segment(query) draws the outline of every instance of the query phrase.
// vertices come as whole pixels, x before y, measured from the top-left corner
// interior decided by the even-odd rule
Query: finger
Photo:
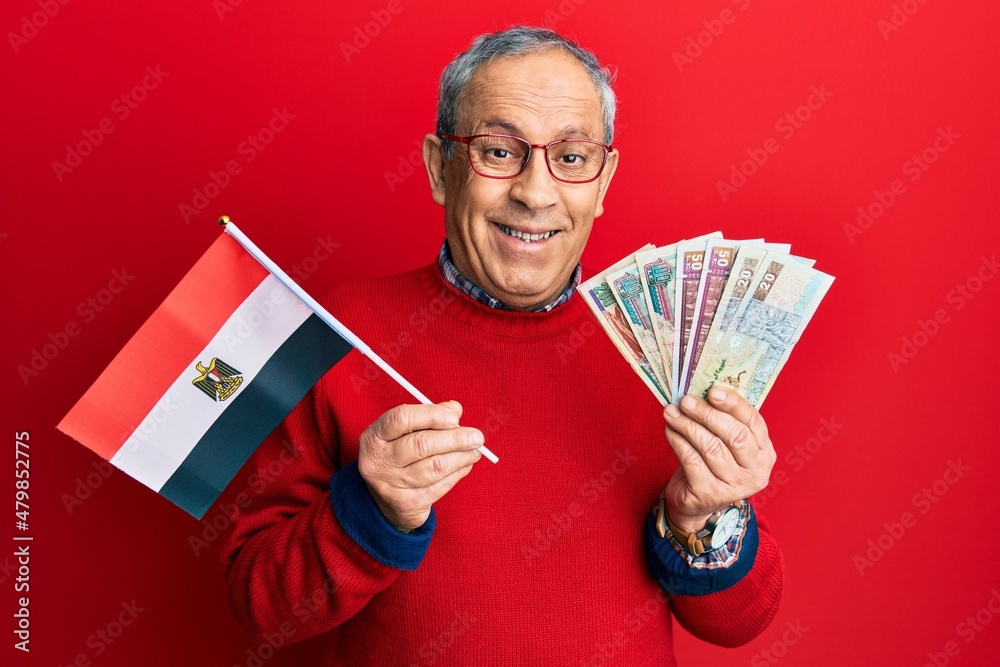
[[[742,396],[735,392],[716,386],[709,391],[709,399],[713,406],[722,411],[727,413],[748,427],[754,435],[758,446],[762,449],[773,448],[768,433],[767,425],[757,409]]]
[[[739,473],[740,469],[731,452],[721,438],[680,410],[675,406],[668,406],[665,411],[668,424],[671,428],[679,433],[698,451],[708,468],[714,476],[727,482],[735,481]],[[685,396],[681,402],[687,402],[689,397]]]
[[[696,395],[688,395],[683,397],[680,403],[681,410],[695,421],[699,423],[716,436],[728,447],[733,458],[740,467],[750,468],[759,457],[760,450],[755,438],[754,434],[748,426],[730,414],[714,407],[706,401]]]
[[[402,487],[416,489],[429,487],[434,485],[461,469],[472,465],[482,458],[482,453],[477,449],[472,450],[454,451],[433,456],[419,460],[401,469],[399,481]]]
[[[671,427],[668,422],[666,429],[666,435],[668,443],[673,450],[692,487],[700,489],[715,481],[715,476],[710,469],[699,451],[680,433]]]
[[[461,414],[461,405],[454,401],[448,401],[444,403],[428,405],[400,405],[389,410],[379,417],[373,424],[372,434],[383,442],[391,442],[409,433],[427,429],[449,429],[454,428],[458,425]]]
[[[438,404],[451,410],[457,414],[461,418],[464,409],[462,405],[458,401],[453,400],[449,400]]]
[[[439,430],[427,429],[414,432],[401,437],[391,443],[392,454],[395,465],[399,467],[405,467],[421,460],[456,451],[466,451],[475,450],[486,442],[482,432],[475,428],[469,427],[456,427],[446,430]]]
[[[473,467],[471,464],[454,472],[428,487],[424,491],[426,500],[431,504],[435,503],[455,486],[458,482],[472,471]]]

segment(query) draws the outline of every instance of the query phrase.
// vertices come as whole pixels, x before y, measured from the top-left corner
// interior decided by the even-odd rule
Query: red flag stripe
[[[205,347],[236,309],[268,275],[268,271],[252,257],[229,234],[222,234],[129,341],[112,364],[106,369],[58,426],[59,430],[88,445],[104,458],[110,459],[153,409],[187,365],[194,363],[194,357]],[[111,411],[100,406],[114,406]]]

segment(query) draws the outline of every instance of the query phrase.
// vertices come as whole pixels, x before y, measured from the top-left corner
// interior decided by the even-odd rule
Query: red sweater
[[[773,618],[782,590],[781,552],[758,516],[759,544],[751,570],[734,586],[705,595],[665,595],[648,571],[643,543],[643,525],[677,462],[665,439],[661,408],[610,343],[579,296],[546,314],[494,310],[469,298],[447,283],[435,263],[410,273],[340,286],[320,300],[337,317],[433,401],[456,399],[464,405],[463,424],[480,428],[501,463],[484,460],[434,507],[437,524],[424,559],[413,571],[395,569],[375,559],[343,530],[331,506],[330,479],[339,469],[357,459],[359,434],[388,408],[415,400],[355,350],[328,372],[257,452],[252,462],[260,474],[249,506],[242,510],[224,552],[230,610],[247,631],[260,641],[289,643],[317,635],[315,665],[402,667],[413,665],[489,666],[673,665],[672,616],[697,637],[724,646],[742,645],[760,633]]]

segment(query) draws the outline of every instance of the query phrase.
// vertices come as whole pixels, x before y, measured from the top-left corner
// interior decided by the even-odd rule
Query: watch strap
[[[666,522],[670,532],[678,542],[685,546],[691,554],[697,557],[703,555],[710,547],[711,532],[702,530],[699,534],[685,532],[680,529],[671,521],[664,505],[664,509],[663,514],[666,518]],[[699,538],[702,531],[703,532],[707,534]]]
[[[665,498],[661,496],[657,506],[653,509],[656,516],[656,529],[659,536],[665,538],[668,532],[694,556],[700,556],[712,550],[711,543],[713,532],[706,527],[697,533],[689,533],[682,530],[671,521],[666,507]],[[721,516],[726,510],[715,511],[711,516],[717,518]],[[712,523],[711,518],[708,523]]]

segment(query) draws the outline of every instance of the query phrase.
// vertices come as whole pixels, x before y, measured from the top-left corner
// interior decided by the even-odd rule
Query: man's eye
[[[499,148],[495,148],[488,151],[489,156],[494,158],[503,159],[509,157],[509,151]]]
[[[561,162],[567,165],[577,165],[581,164],[585,161],[585,157],[581,155],[575,154],[568,154],[559,157]]]

